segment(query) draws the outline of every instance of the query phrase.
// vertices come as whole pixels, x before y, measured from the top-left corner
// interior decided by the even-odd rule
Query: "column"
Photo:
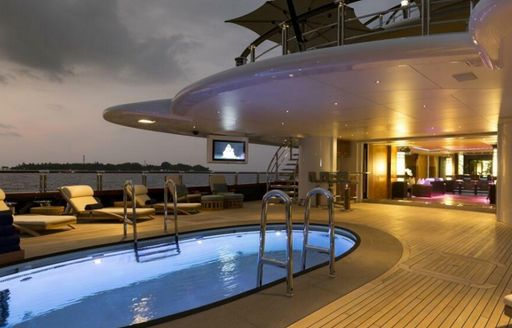
[[[512,165],[512,118],[500,119],[498,126],[498,143],[497,147],[498,151],[498,163],[497,186],[497,209],[496,213],[498,221],[504,222],[512,225],[512,208],[510,204],[510,198],[512,195],[512,173],[511,169]]]
[[[325,171],[332,172],[336,171],[337,139],[330,137],[306,137],[301,142],[299,148],[300,152],[299,175],[299,198],[300,200],[304,199],[307,192],[319,185],[322,187],[327,189],[328,185],[325,183],[321,184],[309,181],[309,172],[316,172],[317,178],[320,171]]]

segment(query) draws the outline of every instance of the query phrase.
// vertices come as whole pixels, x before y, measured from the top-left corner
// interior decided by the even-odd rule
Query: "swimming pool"
[[[259,240],[259,226],[250,226],[189,233],[181,236],[179,253],[168,238],[152,240],[136,255],[130,244],[126,244],[74,253],[47,259],[38,260],[0,269],[0,327],[59,327],[63,326],[84,327],[115,327],[135,324],[174,315],[227,299],[256,288],[256,269]],[[284,258],[286,241],[284,226],[270,225],[267,232],[266,254],[279,258]],[[336,257],[353,249],[357,239],[352,233],[342,229],[336,229]],[[326,247],[328,243],[327,227],[312,225],[309,240],[311,244]],[[293,240],[295,272],[299,271],[302,242],[302,227],[298,226],[294,228]],[[285,270],[270,266],[264,266],[264,283],[268,284],[285,276]],[[308,251],[308,268],[328,261],[327,255]]]

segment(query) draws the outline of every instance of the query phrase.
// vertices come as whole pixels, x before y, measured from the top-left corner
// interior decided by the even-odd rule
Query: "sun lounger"
[[[38,230],[39,231],[58,229],[65,227],[74,229],[73,224],[76,224],[76,217],[71,215],[39,215],[36,214],[32,215],[13,215],[13,225],[19,230],[33,236],[39,236]],[[0,211],[10,210],[5,201],[5,192],[0,188]]]
[[[139,207],[151,207],[160,213],[164,212],[165,207],[165,203],[154,203],[148,195],[148,189],[143,185],[134,185],[136,206]],[[176,205],[178,214],[191,214],[198,213],[201,208],[201,203],[188,203],[178,202]],[[186,186],[182,185],[177,185],[177,200],[186,199],[187,191]],[[174,204],[171,200],[167,205],[167,209],[171,211],[174,210]],[[133,199],[132,195],[131,190],[127,190],[127,194],[130,199]],[[172,198],[172,191],[169,191]]]
[[[98,200],[93,197],[94,193],[93,189],[87,185],[76,185],[74,186],[64,186],[59,188],[59,190],[68,204],[68,208],[66,209],[66,213],[71,211],[80,217],[85,218],[93,218],[116,219],[122,222],[124,221],[124,208],[112,207],[103,208]],[[138,219],[143,218],[151,219],[155,212],[154,208],[136,208],[136,214]],[[132,211],[128,209],[127,214],[128,218],[132,218]]]

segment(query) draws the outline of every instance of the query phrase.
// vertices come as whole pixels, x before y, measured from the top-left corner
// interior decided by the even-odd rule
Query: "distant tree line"
[[[168,162],[164,162],[159,165],[153,165],[151,164],[145,165],[138,163],[130,163],[112,164],[108,163],[106,164],[97,162],[95,163],[22,163],[10,168],[13,170],[72,170],[95,171],[181,171],[208,172],[210,168],[199,165],[189,165],[180,163],[176,164],[172,164]]]

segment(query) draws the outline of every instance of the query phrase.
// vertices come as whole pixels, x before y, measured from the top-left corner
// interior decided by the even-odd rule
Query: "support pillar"
[[[505,118],[499,120],[498,127],[498,143],[497,147],[498,151],[498,163],[497,188],[497,209],[496,213],[498,221],[504,222],[512,225],[512,207],[510,203],[510,198],[512,194],[512,118]]]
[[[335,172],[337,167],[336,159],[337,155],[337,139],[330,137],[306,137],[301,142],[299,148],[300,152],[299,175],[299,200],[305,199],[306,193],[315,187],[320,185],[322,187],[327,189],[328,183],[310,182],[309,177],[309,172],[315,172],[318,179],[320,171]]]

